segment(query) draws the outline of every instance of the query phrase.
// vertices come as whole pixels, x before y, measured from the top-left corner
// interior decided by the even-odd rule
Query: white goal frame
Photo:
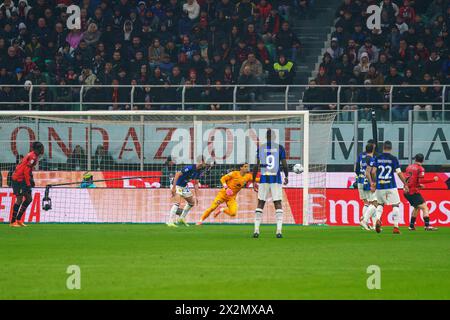
[[[302,110],[284,111],[200,111],[141,111],[136,111],[0,111],[0,117],[48,117],[93,116],[175,116],[219,116],[239,116],[243,117],[252,116],[278,116],[282,115],[289,116],[302,116],[304,125],[303,130],[303,166],[304,170],[302,175],[303,181],[303,225],[309,225],[309,131],[309,118],[309,111]]]

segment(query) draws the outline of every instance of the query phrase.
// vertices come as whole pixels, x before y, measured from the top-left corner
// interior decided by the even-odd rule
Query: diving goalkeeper
[[[252,181],[252,174],[249,173],[249,163],[245,163],[240,166],[240,171],[233,171],[221,177],[220,181],[222,182],[223,187],[218,193],[216,197],[213,201],[210,207],[206,209],[197,225],[201,225],[203,221],[207,219],[213,211],[217,209],[222,203],[226,203],[227,208],[221,207],[214,215],[215,218],[221,213],[225,213],[231,217],[235,217],[237,213],[238,207],[236,197],[239,191],[246,186],[249,181]],[[259,182],[259,178],[257,178],[257,182]]]

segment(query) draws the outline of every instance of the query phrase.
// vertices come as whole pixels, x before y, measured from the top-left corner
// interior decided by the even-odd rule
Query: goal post
[[[176,172],[202,158],[209,158],[215,165],[200,179],[199,204],[188,216],[190,223],[198,220],[204,210],[210,205],[221,186],[220,177],[231,170],[239,170],[239,165],[246,162],[253,166],[256,162],[256,151],[259,145],[265,142],[265,132],[270,128],[275,134],[276,142],[285,147],[289,172],[289,184],[283,187],[283,205],[286,223],[309,225],[326,223],[326,170],[331,137],[331,128],[336,113],[312,113],[300,111],[76,111],[70,112],[0,111],[0,167],[5,190],[7,173],[14,165],[18,157],[30,151],[30,141],[39,140],[44,144],[45,153],[34,175],[36,186],[35,192],[40,200],[47,196],[52,200],[52,210],[42,210],[38,221],[68,223],[72,222],[161,223],[166,221],[171,206],[170,195],[171,180]],[[250,184],[237,195],[238,211],[236,217],[220,216],[215,219],[212,215],[208,221],[214,223],[253,223],[257,197]],[[269,200],[266,205],[263,223],[275,223],[274,207]],[[291,168],[296,164],[301,164],[305,171],[296,175]],[[85,175],[91,175],[92,188],[86,187]],[[8,222],[7,209],[0,211],[0,217]],[[33,212],[28,212],[29,222],[37,221]],[[37,210],[37,203],[28,210]]]
[[[309,164],[309,143],[310,139],[309,132],[309,112],[305,112],[303,115],[304,119],[303,132],[303,155],[302,153],[303,161],[303,170],[304,170],[302,174],[303,178],[303,206],[302,217],[303,215],[302,224],[305,225],[309,225],[309,217],[310,213],[309,206]]]

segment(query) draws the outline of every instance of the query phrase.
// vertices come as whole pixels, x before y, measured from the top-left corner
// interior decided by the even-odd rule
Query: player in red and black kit
[[[44,152],[44,145],[40,142],[33,142],[32,147],[32,151],[27,154],[17,166],[12,176],[11,186],[12,186],[14,195],[16,196],[16,201],[13,208],[13,214],[11,222],[11,227],[24,227],[26,226],[21,220],[24,213],[32,201],[32,189],[34,186],[32,171],[38,162],[39,158]]]
[[[438,177],[436,176],[431,180],[424,180],[425,171],[422,166],[424,159],[424,155],[419,153],[414,158],[415,162],[407,167],[405,177],[406,175],[406,181],[410,192],[404,194],[405,197],[414,208],[411,219],[409,229],[411,231],[415,230],[415,223],[418,212],[422,209],[423,215],[423,219],[425,223],[425,231],[434,231],[438,229],[430,226],[429,217],[429,211],[425,201],[419,190],[424,188],[424,184],[430,183],[438,181]]]

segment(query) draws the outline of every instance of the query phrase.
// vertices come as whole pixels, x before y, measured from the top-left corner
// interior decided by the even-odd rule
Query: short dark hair
[[[419,153],[415,155],[414,159],[416,162],[423,163],[424,159],[424,155],[421,153]]]
[[[373,139],[369,139],[367,142],[367,144],[375,144],[375,140]]]
[[[44,150],[44,147],[42,143],[38,141],[36,141],[32,143],[32,150],[37,152],[38,154],[42,154]]]
[[[376,146],[372,143],[368,143],[366,146],[365,151],[366,149],[366,153],[372,153],[374,151],[375,147]]]
[[[383,145],[383,149],[390,150],[392,150],[392,142],[388,140],[386,140]]]

